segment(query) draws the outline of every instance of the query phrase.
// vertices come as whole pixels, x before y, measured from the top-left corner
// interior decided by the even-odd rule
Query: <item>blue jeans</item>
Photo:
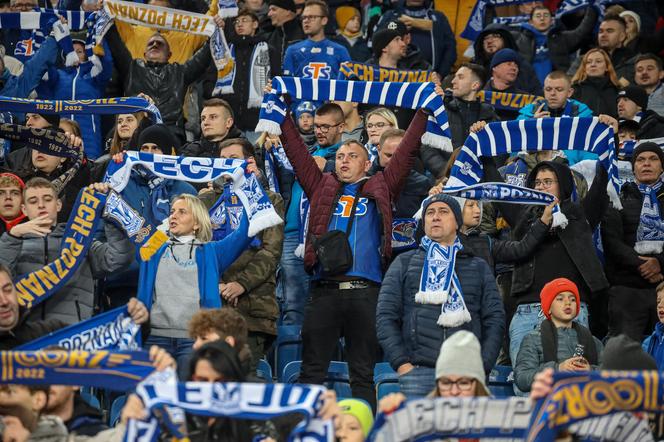
[[[412,370],[405,374],[399,376],[399,382],[401,393],[405,395],[407,399],[415,399],[425,397],[436,387],[435,374],[435,368],[420,366],[416,366]]]
[[[513,366],[515,365],[517,356],[521,343],[526,335],[537,328],[541,322],[545,319],[540,303],[533,303],[529,304],[522,304],[518,306],[510,324],[509,330],[510,344],[510,356]],[[586,327],[589,327],[589,317],[587,304],[582,301],[579,314],[574,320]]]
[[[150,335],[146,340],[143,346],[144,348],[149,349],[153,345],[157,345],[165,350],[176,360],[178,376],[181,381],[187,380],[189,376],[189,365],[190,357],[193,351],[192,347],[194,343],[193,340],[186,338],[173,338]]]
[[[298,245],[298,234],[289,233],[284,237],[282,253],[280,264],[277,293],[281,299],[282,307],[283,325],[302,325],[304,316],[304,307],[309,294],[310,282],[310,275],[305,271],[303,259],[296,257],[294,252]]]

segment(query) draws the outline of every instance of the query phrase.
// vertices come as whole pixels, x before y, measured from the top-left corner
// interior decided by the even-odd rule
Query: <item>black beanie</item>
[[[657,365],[653,357],[644,351],[640,343],[633,340],[626,335],[623,334],[609,339],[602,354],[602,362],[599,369],[606,370],[657,370]]]
[[[384,48],[388,45],[397,37],[401,36],[398,30],[394,29],[390,29],[386,28],[375,32],[372,38],[372,46],[373,52],[377,62],[381,55]]]
[[[290,11],[296,13],[297,9],[294,0],[270,0],[268,4],[270,5],[268,6],[274,6],[282,8]]]
[[[653,142],[645,142],[637,145],[633,152],[632,157],[632,169],[637,158],[641,153],[646,152],[652,152],[656,154],[659,158],[662,165],[664,168],[664,152],[661,147],[657,144]]]
[[[163,154],[170,155],[176,153],[179,149],[180,145],[177,139],[167,126],[163,124],[155,124],[144,129],[140,134],[138,138],[138,151],[145,143],[152,143],[157,145],[162,150]]]
[[[49,123],[52,127],[56,129],[59,128],[60,119],[60,115],[56,114],[37,114],[39,115]]]

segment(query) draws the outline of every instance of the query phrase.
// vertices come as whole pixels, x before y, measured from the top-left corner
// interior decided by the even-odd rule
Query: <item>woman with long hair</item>
[[[127,150],[127,147],[134,133],[139,126],[141,122],[145,117],[145,112],[135,112],[137,113],[125,114],[120,114],[116,115],[116,123],[113,130],[113,136],[107,144],[108,153],[112,156],[125,150]]]
[[[573,98],[586,104],[593,112],[595,116],[605,114],[617,118],[617,107],[616,102],[620,84],[616,73],[609,56],[604,50],[597,48],[593,48],[584,55],[578,68],[572,79],[572,86],[574,90]]]

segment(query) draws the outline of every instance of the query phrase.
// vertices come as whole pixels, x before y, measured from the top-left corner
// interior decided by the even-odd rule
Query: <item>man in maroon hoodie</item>
[[[340,146],[335,155],[335,173],[322,173],[307,149],[292,118],[287,117],[282,125],[282,142],[299,181],[310,202],[310,214],[304,262],[306,270],[314,276],[305,311],[303,329],[303,360],[299,383],[323,384],[329,364],[341,336],[345,337],[347,359],[349,363],[350,381],[353,397],[364,399],[375,408],[376,402],[373,381],[373,372],[379,351],[375,325],[377,297],[385,268],[391,255],[392,202],[397,198],[414,162],[427,121],[427,114],[421,109],[413,119],[391,162],[383,171],[369,177],[367,173],[371,166],[366,149],[358,142],[350,140]],[[313,245],[333,229],[346,233],[352,261],[345,269],[334,273],[325,271],[320,258],[330,250],[329,242],[325,252]],[[344,254],[335,249],[334,258],[339,258]]]

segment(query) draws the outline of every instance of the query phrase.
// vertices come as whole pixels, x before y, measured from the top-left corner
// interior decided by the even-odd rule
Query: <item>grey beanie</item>
[[[454,214],[457,225],[457,229],[460,229],[463,225],[462,204],[465,205],[465,199],[459,198],[443,193],[440,193],[427,197],[422,203],[422,208],[421,212],[422,226],[424,226],[424,220],[427,209],[429,205],[435,202],[441,202],[447,204]]]
[[[481,352],[481,345],[474,333],[464,330],[455,333],[444,341],[442,345],[436,362],[435,373],[436,380],[444,376],[462,376],[475,379],[483,388],[487,396],[490,396],[490,392],[485,383],[486,377]]]

